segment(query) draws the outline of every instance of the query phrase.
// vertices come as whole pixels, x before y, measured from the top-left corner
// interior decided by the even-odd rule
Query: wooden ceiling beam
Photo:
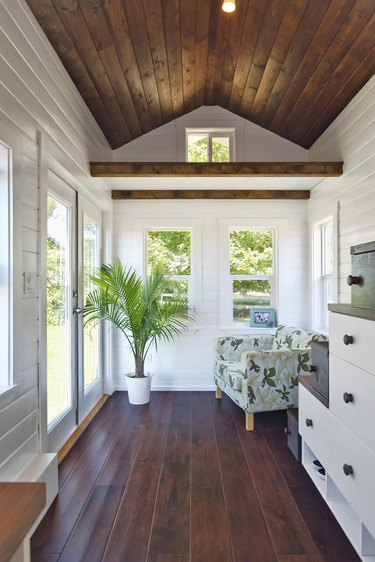
[[[112,190],[112,199],[117,200],[154,200],[169,199],[178,200],[187,199],[191,200],[202,199],[214,199],[221,200],[225,199],[238,200],[263,200],[268,199],[277,200],[306,200],[310,198],[310,192],[307,190],[210,190],[205,190]]]
[[[336,177],[343,174],[343,162],[248,162],[226,163],[201,163],[179,162],[161,162],[157,163],[139,162],[135,163],[125,162],[91,162],[90,167],[91,176],[96,177],[216,177],[224,176],[235,177]]]

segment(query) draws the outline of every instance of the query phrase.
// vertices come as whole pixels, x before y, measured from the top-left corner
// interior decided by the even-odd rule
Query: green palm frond
[[[153,344],[157,348],[158,341],[163,340],[169,342],[187,330],[190,322],[195,319],[195,312],[188,304],[187,298],[178,297],[171,301],[163,302],[162,296],[168,285],[168,278],[157,272],[152,273],[143,283],[141,279],[133,268],[124,266],[119,259],[114,259],[112,263],[103,265],[96,269],[90,279],[94,287],[87,297],[83,313],[85,326],[94,326],[103,321],[109,321],[122,332],[128,343],[135,359],[136,376],[144,376],[144,364],[147,353]]]

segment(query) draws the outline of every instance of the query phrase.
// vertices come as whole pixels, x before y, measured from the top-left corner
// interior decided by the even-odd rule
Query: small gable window
[[[234,129],[192,129],[188,128],[186,131],[186,161],[195,163],[214,162],[218,163],[234,161]]]

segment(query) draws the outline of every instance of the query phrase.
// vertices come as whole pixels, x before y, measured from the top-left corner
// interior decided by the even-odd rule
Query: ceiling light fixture
[[[224,0],[222,6],[222,10],[225,12],[229,13],[234,12],[236,8],[235,1],[233,0]]]

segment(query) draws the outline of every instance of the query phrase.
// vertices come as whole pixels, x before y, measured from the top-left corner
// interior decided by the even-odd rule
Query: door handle
[[[77,314],[77,315],[82,313],[83,311],[83,309],[79,307],[74,307],[73,309],[73,313]]]

